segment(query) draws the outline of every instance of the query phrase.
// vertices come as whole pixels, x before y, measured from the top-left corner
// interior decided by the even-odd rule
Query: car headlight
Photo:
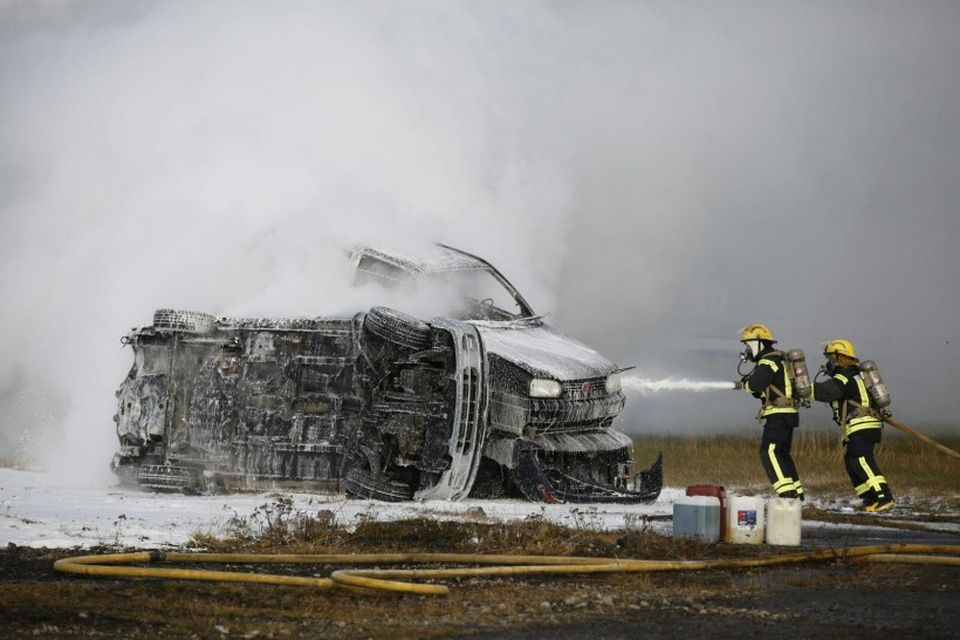
[[[606,391],[611,394],[621,391],[621,379],[619,373],[613,373],[606,377],[605,385]]]
[[[530,389],[529,396],[536,398],[558,398],[561,394],[562,389],[559,381],[544,379],[532,379],[530,385]]]

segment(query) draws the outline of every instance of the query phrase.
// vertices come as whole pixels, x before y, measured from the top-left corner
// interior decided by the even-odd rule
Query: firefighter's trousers
[[[864,505],[887,502],[893,499],[892,493],[875,460],[873,451],[876,444],[880,442],[882,429],[878,427],[856,431],[849,436],[845,444],[844,459],[846,469],[856,493],[863,501]]]
[[[762,465],[775,491],[779,497],[790,498],[803,498],[804,493],[795,464],[791,456],[791,449],[794,429],[799,425],[799,414],[792,414],[775,414],[766,418],[764,423],[760,449],[760,456]]]

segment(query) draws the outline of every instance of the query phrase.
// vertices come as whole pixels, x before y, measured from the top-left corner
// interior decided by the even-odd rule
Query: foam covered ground
[[[149,493],[131,488],[115,486],[73,486],[69,482],[36,472],[0,468],[0,546],[12,543],[22,546],[60,548],[112,545],[138,547],[166,547],[183,545],[198,531],[225,535],[234,516],[249,517],[261,506],[275,500],[276,492],[206,496]],[[481,500],[393,503],[348,499],[342,496],[282,492],[293,501],[293,510],[313,514],[321,510],[333,511],[337,525],[350,526],[362,519],[393,520],[421,517],[449,520],[477,518],[479,506],[489,521],[506,521],[538,517],[567,526],[597,529],[614,529],[642,526],[645,517],[672,515],[672,501],[683,493],[682,489],[665,488],[657,502],[637,505],[602,504],[592,505],[545,505],[516,500]],[[670,521],[659,520],[649,524],[657,530],[670,533]]]

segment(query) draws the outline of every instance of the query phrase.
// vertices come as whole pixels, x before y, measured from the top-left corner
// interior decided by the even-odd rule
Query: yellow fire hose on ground
[[[156,551],[78,556],[55,561],[54,568],[58,571],[78,575],[233,582],[310,587],[322,590],[337,588],[366,592],[387,592],[423,595],[445,595],[450,591],[446,585],[418,583],[409,580],[432,580],[490,576],[559,575],[751,568],[837,560],[892,562],[960,566],[960,545],[889,544],[826,549],[758,558],[748,558],[675,561],[584,557],[426,553],[344,554],[290,554],[192,553]],[[116,566],[159,562],[184,563],[365,565],[397,564],[402,565],[441,564],[486,565],[477,567],[410,569],[340,569],[323,578],[242,572],[150,567]]]

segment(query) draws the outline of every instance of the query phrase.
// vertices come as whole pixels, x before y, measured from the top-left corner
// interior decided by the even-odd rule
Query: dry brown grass
[[[693,484],[716,484],[748,490],[767,491],[768,483],[760,464],[759,455],[760,429],[753,435],[728,435],[672,437],[644,437],[635,439],[635,453],[638,466],[649,463],[659,451],[664,451],[664,482],[666,486],[687,486]],[[960,461],[912,439],[885,429],[884,438],[875,451],[878,464],[890,483],[895,495],[910,496],[927,500],[943,500],[952,506],[960,506]],[[845,496],[851,493],[849,480],[844,469],[841,449],[835,433],[801,429],[795,432],[793,456],[808,493],[824,496]],[[960,450],[960,437],[941,437],[938,441],[956,450]]]
[[[601,521],[586,517],[576,526],[563,526],[550,522],[538,515],[515,522],[486,521],[453,522],[422,518],[389,522],[364,521],[351,530],[320,523],[315,527],[304,529],[303,522],[317,520],[313,515],[297,512],[287,518],[275,520],[269,531],[236,528],[223,538],[199,531],[193,535],[192,547],[210,551],[233,552],[241,551],[307,553],[374,553],[405,552],[490,553],[533,555],[581,555],[596,556],[680,558],[701,558],[716,553],[716,546],[689,540],[678,540],[655,533],[644,520],[624,531],[605,531]]]

